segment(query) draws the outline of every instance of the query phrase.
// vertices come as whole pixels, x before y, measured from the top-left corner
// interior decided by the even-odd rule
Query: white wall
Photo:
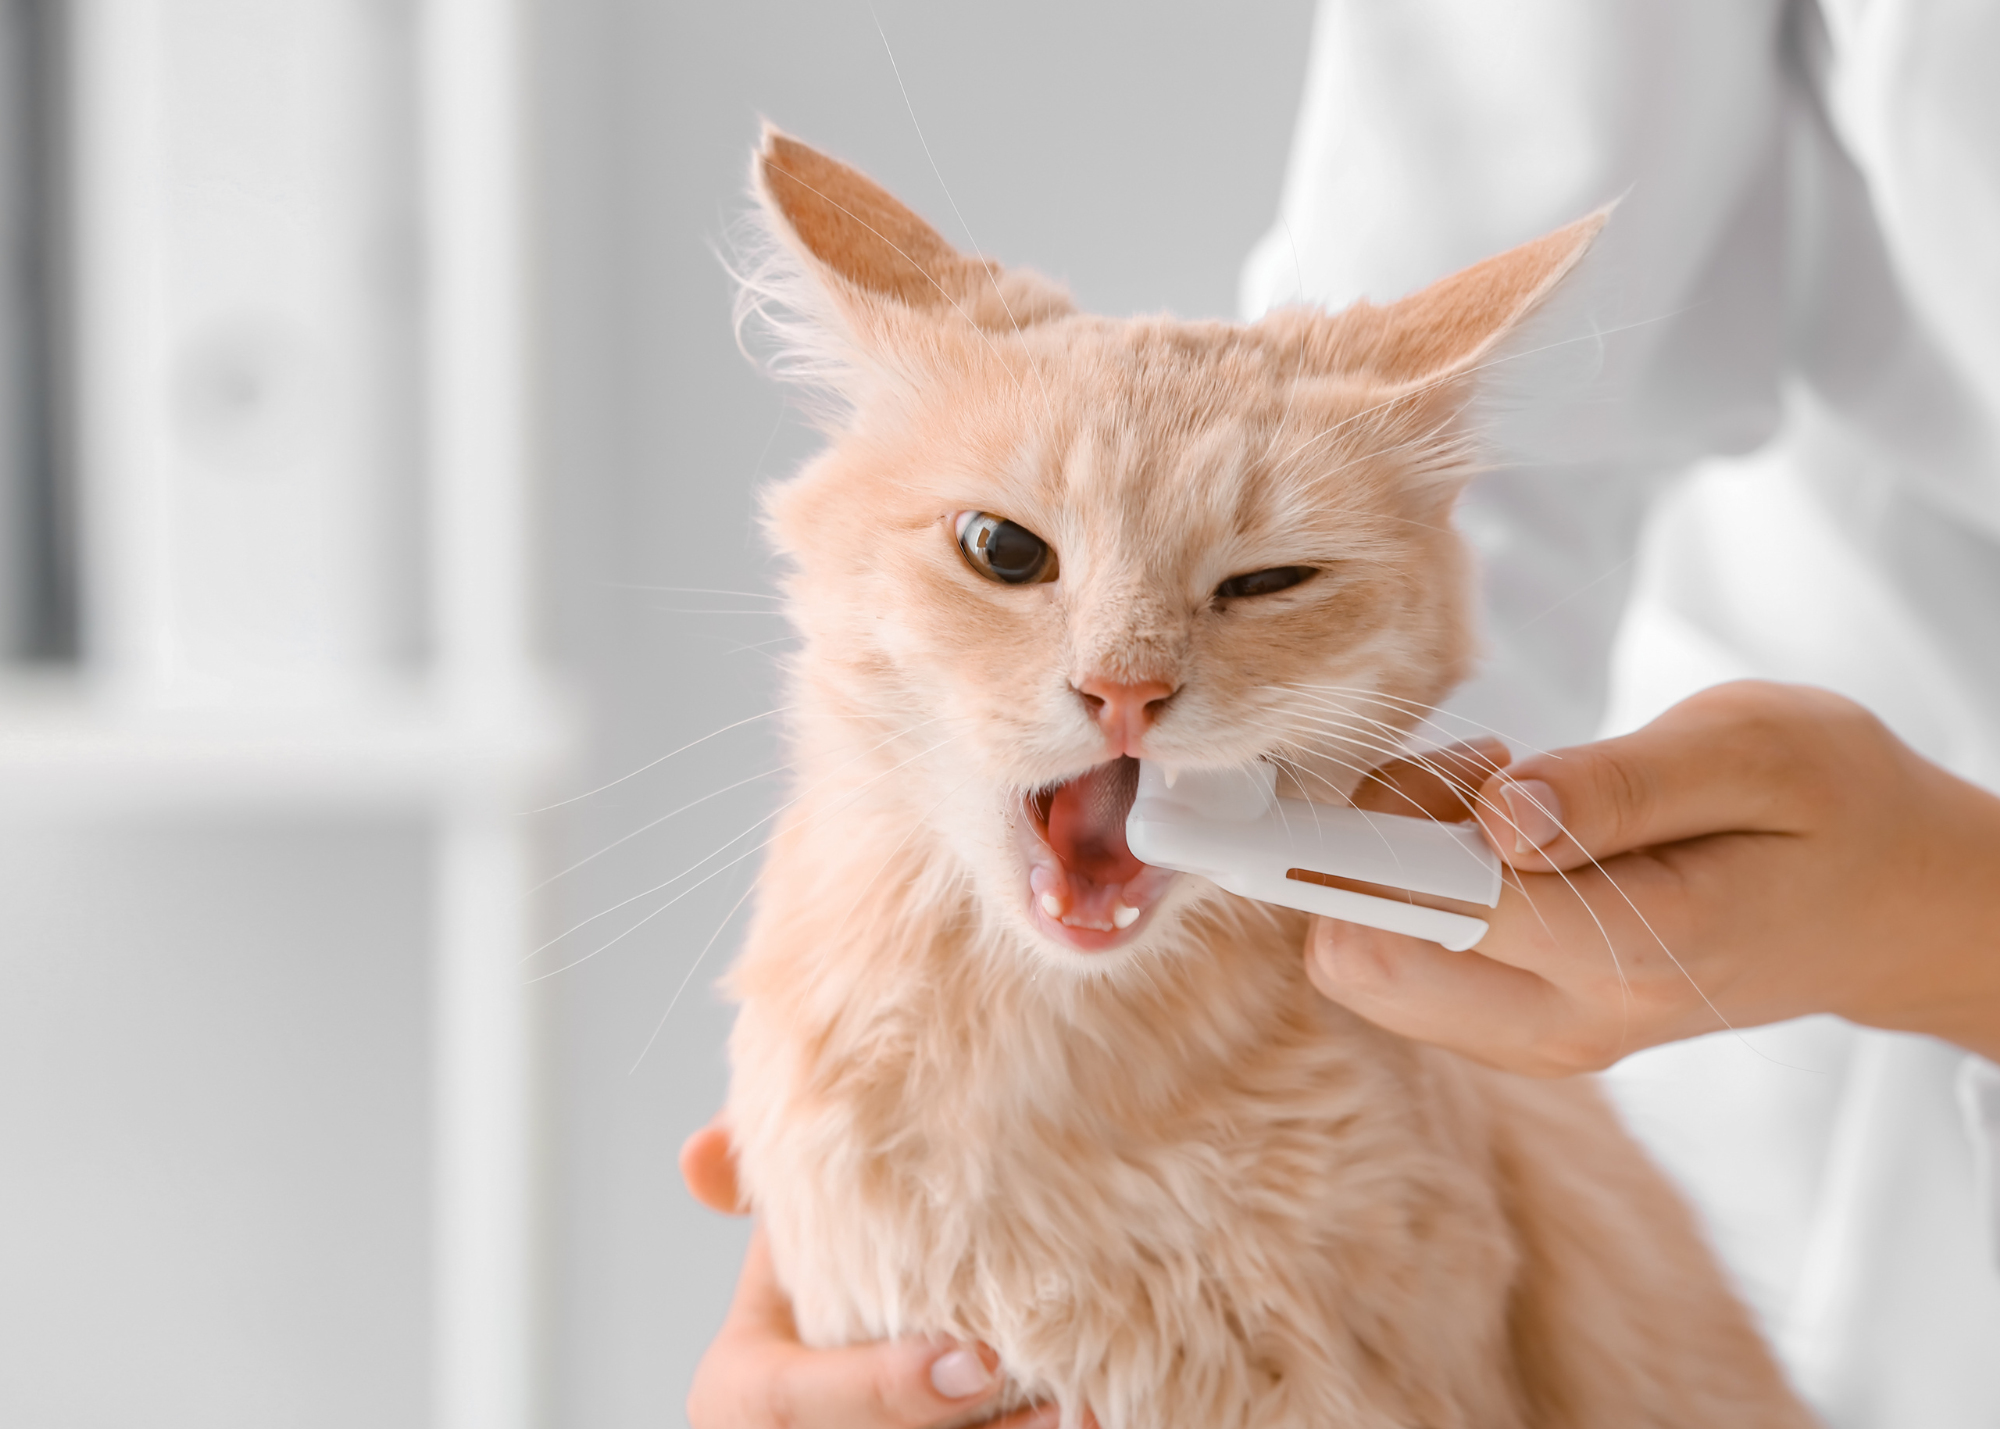
[[[429,1253],[427,839],[417,823],[346,818],[321,823],[136,819],[0,824],[0,1423],[24,1429],[217,1429],[221,1426],[416,1429],[428,1415]]]

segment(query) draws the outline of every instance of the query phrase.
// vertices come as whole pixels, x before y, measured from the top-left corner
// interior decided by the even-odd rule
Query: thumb
[[[733,1145],[727,1123],[719,1116],[685,1140],[679,1155],[679,1167],[686,1185],[695,1198],[710,1209],[726,1214],[739,1215],[749,1211],[741,1202]]]
[[[1568,870],[1633,850],[1721,832],[1788,830],[1782,796],[1796,761],[1770,706],[1790,696],[1786,687],[1745,683],[1707,690],[1681,703],[1632,734],[1523,759],[1485,781],[1474,803],[1484,837],[1506,861],[1524,871]]]
[[[828,1429],[920,1429],[966,1422],[967,1412],[989,1404],[1005,1385],[992,1349],[934,1338],[916,1338],[824,1349],[808,1348],[799,1342],[789,1303],[778,1281],[766,1237],[760,1228],[752,1234],[735,1298],[723,1328],[697,1372],[689,1403],[689,1421],[697,1426],[824,1426]],[[1003,1419],[991,1429],[1055,1429],[1056,1417],[1044,1410]]]

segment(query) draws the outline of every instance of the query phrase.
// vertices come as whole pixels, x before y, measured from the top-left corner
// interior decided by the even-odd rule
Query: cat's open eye
[[[1316,574],[1316,568],[1308,566],[1281,566],[1235,576],[1224,581],[1216,588],[1215,595],[1218,599],[1236,599],[1270,594],[1296,586]]]
[[[1013,522],[985,512],[964,512],[955,521],[958,544],[968,563],[980,574],[1002,583],[1020,585],[1054,580],[1058,571],[1055,553],[1044,540]]]

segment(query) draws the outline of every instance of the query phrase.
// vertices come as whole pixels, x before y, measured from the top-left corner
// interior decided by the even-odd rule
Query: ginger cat
[[[729,1109],[742,1177],[810,1345],[934,1331],[995,1346],[1011,1378],[1009,1404],[1057,1401],[1071,1429],[1089,1412],[1104,1429],[1804,1426],[1808,1423],[1681,1205],[1584,1081],[1530,1082],[1385,1033],[1318,997],[1301,966],[1304,918],[1136,863],[1122,837],[1137,755],[1192,768],[1270,760],[1322,799],[1339,800],[1465,672],[1474,653],[1470,560],[1449,518],[1478,454],[1468,410],[1483,364],[1576,263],[1603,221],[1595,215],[1385,306],[1279,311],[1252,325],[1085,316],[1047,279],[965,256],[862,174],[771,131],[753,164],[771,251],[745,282],[744,309],[778,328],[786,364],[827,398],[828,447],[768,503],[802,647],[791,669],[796,790],[762,875],[755,923],[728,985],[739,1002]]]

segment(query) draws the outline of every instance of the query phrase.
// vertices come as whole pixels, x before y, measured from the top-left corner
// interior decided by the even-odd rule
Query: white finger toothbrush
[[[1126,838],[1133,855],[1146,864],[1199,875],[1240,896],[1435,941],[1451,951],[1472,948],[1489,929],[1482,919],[1306,881],[1299,874],[1333,876],[1494,907],[1501,889],[1501,862],[1472,823],[1445,824],[1424,818],[1374,814],[1277,796],[1274,766],[1260,763],[1246,770],[1180,771],[1170,784],[1162,765],[1142,760],[1137,795],[1126,821]]]

